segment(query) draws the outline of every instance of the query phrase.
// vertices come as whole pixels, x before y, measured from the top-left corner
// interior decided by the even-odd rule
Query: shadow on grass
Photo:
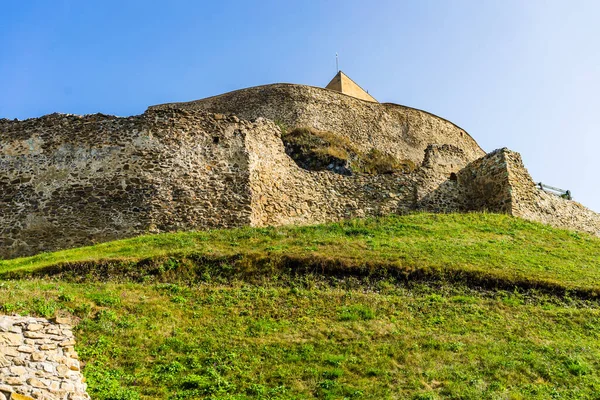
[[[303,276],[311,275],[334,279],[356,278],[364,283],[372,283],[383,280],[393,279],[400,284],[407,285],[418,283],[461,284],[473,289],[490,290],[532,290],[552,296],[596,300],[600,297],[598,289],[582,287],[573,288],[558,281],[527,277],[510,277],[497,275],[492,272],[467,270],[452,268],[447,269],[404,265],[398,262],[369,262],[346,259],[339,257],[333,258],[311,255],[294,256],[275,254],[243,254],[223,256],[200,254],[176,255],[148,258],[137,261],[127,261],[116,259],[61,263],[31,271],[10,271],[0,274],[0,279],[50,278],[76,283],[93,282],[178,282],[190,284],[205,282],[226,283],[235,280],[258,283],[266,279],[293,280]]]

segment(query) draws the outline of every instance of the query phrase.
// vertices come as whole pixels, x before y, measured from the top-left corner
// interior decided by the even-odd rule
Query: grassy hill
[[[256,399],[387,399],[467,399],[596,398],[600,390],[600,240],[589,235],[561,230],[507,216],[488,214],[416,214],[305,227],[251,228],[147,236],[14,260],[0,261],[0,311],[47,316],[71,314],[77,321],[78,350],[93,399],[173,398]]]

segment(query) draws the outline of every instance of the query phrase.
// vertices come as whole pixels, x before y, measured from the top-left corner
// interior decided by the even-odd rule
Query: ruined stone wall
[[[504,149],[504,156],[508,174],[508,180],[510,185],[512,202],[511,213],[516,216],[562,228],[584,231],[600,236],[600,215],[575,201],[562,198],[543,191],[537,187],[523,164],[521,157],[518,153]]]
[[[0,121],[0,257],[7,258],[135,236],[144,233],[224,227],[319,223],[347,218],[384,215],[418,209],[437,212],[476,211],[504,212],[564,227],[598,232],[598,215],[574,202],[556,198],[537,190],[516,154],[503,149],[473,160],[474,153],[462,144],[429,144],[424,150],[416,171],[406,174],[342,175],[327,171],[310,171],[300,168],[285,152],[279,127],[272,121],[260,118],[250,122],[233,115],[211,114],[197,109],[154,108],[139,116],[120,118],[102,115],[76,116],[56,114],[24,121]],[[379,145],[391,145],[392,137],[387,135]]]
[[[463,150],[449,146],[453,151],[430,155],[426,174],[353,175],[345,176],[329,172],[308,171],[299,167],[285,152],[279,128],[271,121],[260,118],[252,123],[233,116],[175,109],[151,110],[140,116],[121,118],[103,115],[77,116],[55,114],[32,120],[0,121],[0,257],[7,258],[135,236],[143,233],[223,227],[318,223],[348,218],[402,213],[415,208],[419,185],[426,185],[433,170],[445,175],[466,162]]]
[[[398,174],[367,176],[356,175],[348,176],[325,171],[308,171],[301,168],[286,154],[279,134],[273,135],[270,130],[253,131],[247,138],[247,143],[250,160],[252,199],[252,224],[256,226],[273,225],[318,223],[356,217],[374,216],[405,212],[414,208],[414,179],[411,175]]]
[[[417,208],[437,212],[458,212],[481,211],[505,213],[557,227],[588,232],[600,236],[600,214],[593,211],[574,201],[565,199],[538,189],[525,167],[519,154],[504,148],[494,151],[470,163],[456,174],[456,179],[449,179],[443,182],[435,179],[435,171],[426,172],[427,179],[419,183],[417,188],[425,194],[419,198]],[[443,170],[444,161],[440,160],[436,167],[438,171]],[[446,160],[452,159],[447,155]]]
[[[417,200],[416,209],[432,212],[458,212],[465,211],[468,195],[466,187],[458,182],[460,168],[468,163],[468,159],[463,150],[455,146],[444,144],[446,145],[431,145],[427,147],[422,165],[416,173],[416,184]]]
[[[86,385],[80,370],[80,365],[77,354],[74,349],[75,341],[70,325],[63,323],[60,319],[54,322],[39,318],[0,315],[0,400],[13,399],[64,400],[82,400],[91,398],[86,394]]]
[[[500,149],[494,151],[479,159],[469,164],[457,174],[458,183],[462,188],[464,195],[464,200],[460,207],[465,211],[486,211],[504,213],[512,213],[512,199],[510,183],[508,177],[508,171],[505,157],[506,149]]]
[[[240,226],[250,224],[250,196],[248,164],[244,140],[247,131],[261,128],[232,116],[226,121],[223,116],[176,111],[151,111],[139,116],[124,118],[100,115],[76,116],[54,114],[37,119],[0,122],[0,257],[23,255],[134,236],[141,233],[187,229]]]
[[[364,101],[330,90],[300,85],[282,84],[275,84],[240,90],[209,98],[192,102],[167,104],[150,107],[150,109],[191,109],[222,113],[230,113],[249,120],[262,117],[281,122],[289,128],[300,127],[311,127],[318,130],[334,132],[346,136],[364,153],[374,148],[392,155],[401,160],[411,160],[417,165],[421,164],[426,147],[431,144],[449,144],[460,148],[469,162],[486,154],[479,146],[465,131],[448,121],[426,112],[394,104],[382,104]]]

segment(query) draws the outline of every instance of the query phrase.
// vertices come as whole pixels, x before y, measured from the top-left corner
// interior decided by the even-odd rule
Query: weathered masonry
[[[402,106],[365,101],[333,90],[297,85],[277,84],[241,90],[193,102],[151,106],[143,115],[121,118],[99,114],[83,116],[56,114],[23,121],[0,120],[0,257],[9,258],[135,236],[143,233],[223,227],[304,224],[422,210],[439,212],[484,210],[512,214],[558,226],[600,234],[600,216],[573,201],[554,196],[537,189],[516,153],[503,148],[487,155],[462,128],[429,113]],[[415,166],[409,171],[371,175],[358,173],[345,175],[326,170],[315,171],[302,168],[286,153],[281,130],[307,127],[341,136],[359,153],[377,152]]]
[[[59,319],[54,322],[39,318],[0,315],[0,400],[30,400],[34,399],[47,400],[83,400],[91,398],[86,394],[86,385],[80,370],[80,364],[77,354],[74,349],[75,341],[70,325]]]

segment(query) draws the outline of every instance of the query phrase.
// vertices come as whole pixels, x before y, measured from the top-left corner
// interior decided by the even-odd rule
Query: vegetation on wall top
[[[359,174],[376,174],[409,173],[415,169],[415,164],[409,160],[400,160],[389,154],[374,148],[367,152],[363,152],[346,137],[340,134],[327,131],[322,131],[307,127],[296,128],[288,131],[283,125],[282,134],[282,139],[285,145],[286,153],[301,167],[307,170],[330,170],[344,175]],[[278,127],[282,128],[281,122]]]

